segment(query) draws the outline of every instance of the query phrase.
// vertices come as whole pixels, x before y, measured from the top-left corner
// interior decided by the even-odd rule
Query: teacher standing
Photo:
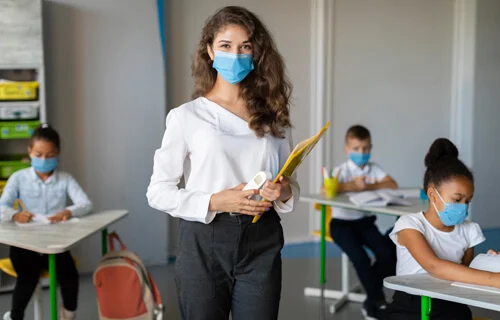
[[[261,190],[241,190],[259,171],[270,171],[275,178],[291,152],[289,104],[291,86],[285,74],[284,63],[268,30],[252,12],[240,7],[231,6],[220,9],[205,22],[191,69],[195,84],[194,99],[169,112],[161,148],[154,154],[154,168],[147,194],[150,206],[180,219],[177,259],[175,267],[175,279],[182,318],[186,320],[227,320],[231,311],[233,320],[259,319],[277,319],[281,290],[282,272],[281,251],[284,241],[279,214],[293,211],[299,196],[299,187],[295,178],[281,178],[278,184],[268,180]],[[269,201],[263,202],[248,199],[257,194]],[[263,215],[257,223],[251,224],[255,215]],[[185,180],[185,188],[177,187],[183,176]]]

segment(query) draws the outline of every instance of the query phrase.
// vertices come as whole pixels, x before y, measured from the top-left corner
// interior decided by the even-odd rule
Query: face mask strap
[[[443,203],[444,204],[446,205],[447,204],[444,200],[440,194],[437,190],[436,188],[433,188],[436,192]]]
[[[437,208],[437,207],[434,202],[431,202],[433,206],[436,211],[437,215],[438,214],[440,213],[438,209]]]

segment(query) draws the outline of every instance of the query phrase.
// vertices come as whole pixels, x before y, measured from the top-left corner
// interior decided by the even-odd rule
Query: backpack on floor
[[[127,249],[116,233],[113,232],[108,235],[110,252],[103,256],[98,266],[93,275],[93,281],[96,289],[99,315],[99,320],[162,320],[163,316],[163,308],[159,291],[151,276],[137,255]],[[114,240],[117,240],[121,248],[115,251],[114,244]]]

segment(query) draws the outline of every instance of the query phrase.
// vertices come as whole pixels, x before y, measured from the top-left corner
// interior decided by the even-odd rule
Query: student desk
[[[416,195],[417,197],[405,198],[413,205],[409,206],[366,207],[357,206],[351,202],[346,194],[338,194],[334,199],[328,199],[323,195],[318,194],[308,195],[301,195],[300,200],[306,202],[321,204],[321,226],[320,249],[320,282],[321,288],[305,288],[304,291],[305,296],[316,297],[321,297],[321,303],[323,306],[324,298],[336,299],[335,303],[331,305],[330,312],[333,313],[344,305],[347,301],[362,302],[366,299],[366,295],[354,292],[358,286],[349,289],[349,260],[346,254],[342,252],[342,279],[341,290],[325,290],[326,246],[325,234],[326,232],[326,224],[329,223],[326,219],[326,207],[329,206],[336,208],[353,209],[369,213],[387,215],[398,217],[410,213],[415,213],[423,210],[421,200],[418,198],[419,190],[414,188],[412,189],[399,189],[406,194]]]
[[[39,226],[27,227],[19,227],[12,222],[4,222],[0,224],[0,243],[33,251],[44,254],[48,254],[49,260],[50,309],[52,320],[57,320],[58,316],[56,282],[56,271],[55,254],[61,253],[68,250],[79,242],[99,231],[102,230],[102,254],[107,253],[107,227],[111,224],[121,219],[127,215],[129,211],[123,210],[111,210],[107,211],[98,212],[79,218],[79,221]]]
[[[442,280],[435,278],[428,274],[416,274],[412,275],[388,277],[384,281],[384,286],[390,289],[407,293],[413,295],[422,296],[422,320],[428,320],[431,309],[431,298],[439,299],[477,307],[496,311],[500,311],[500,294],[478,290],[458,287],[451,285],[451,281]]]

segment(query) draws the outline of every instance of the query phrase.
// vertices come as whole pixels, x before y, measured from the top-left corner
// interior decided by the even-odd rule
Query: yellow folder
[[[280,176],[290,177],[293,173],[300,165],[315,146],[322,136],[326,131],[331,123],[329,121],[316,135],[312,137],[302,141],[296,145],[288,158],[286,162],[274,180],[275,183],[279,182]],[[255,216],[252,223],[256,223],[260,218],[260,216]]]

